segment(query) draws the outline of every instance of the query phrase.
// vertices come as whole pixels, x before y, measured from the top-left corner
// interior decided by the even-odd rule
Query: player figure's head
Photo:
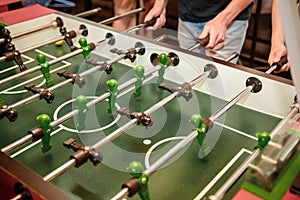
[[[144,75],[144,67],[142,66],[135,66],[134,69],[136,73],[137,76],[139,77],[143,77]]]
[[[84,38],[80,38],[79,41],[80,46],[82,47],[86,47],[87,45],[87,40]]]
[[[77,105],[78,103],[78,108],[85,108],[86,106],[87,100],[85,96],[81,95],[79,95],[76,99]]]
[[[261,149],[262,149],[267,145],[271,138],[271,137],[268,132],[259,132],[255,134],[257,135],[256,136],[258,139],[258,145],[257,147]]]
[[[189,121],[197,128],[201,126],[200,125],[202,124],[202,116],[198,114],[193,114],[190,119]]]
[[[131,162],[127,168],[127,169],[131,175],[135,178],[139,178],[142,174],[144,169],[143,168],[142,164],[141,163],[137,161],[132,161],[134,162]]]
[[[45,114],[40,114],[42,115],[37,116],[37,118],[36,118],[39,123],[40,127],[41,126],[49,125],[49,124],[51,121],[51,119],[49,115]]]
[[[163,53],[162,53],[158,55],[159,61],[162,65],[168,65],[168,58],[167,54]]]
[[[46,56],[40,53],[38,54],[37,54],[36,58],[39,63],[45,63],[46,61]]]
[[[106,82],[106,83],[110,91],[114,91],[115,90],[118,83],[117,80],[113,79],[111,79]]]

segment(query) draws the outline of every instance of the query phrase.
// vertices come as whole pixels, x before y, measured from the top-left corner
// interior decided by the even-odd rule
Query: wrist
[[[156,6],[158,6],[164,8],[167,6],[168,0],[156,0],[154,4]]]

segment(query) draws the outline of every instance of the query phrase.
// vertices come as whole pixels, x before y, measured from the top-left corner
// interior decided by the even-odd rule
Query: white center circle
[[[105,130],[118,122],[121,116],[118,114],[116,118],[109,124],[105,126],[101,127],[100,127],[96,129],[85,130],[79,131],[76,129],[69,128],[61,124],[58,126],[65,130],[70,132],[77,133],[92,133]],[[76,99],[72,99],[68,101],[67,101],[59,106],[55,111],[53,116],[54,120],[57,120],[58,118],[58,114],[61,109],[68,104],[72,103],[72,102],[76,101]],[[99,97],[94,96],[88,96],[85,98],[90,99],[95,99]],[[121,107],[117,104],[115,104],[116,108],[118,109]]]

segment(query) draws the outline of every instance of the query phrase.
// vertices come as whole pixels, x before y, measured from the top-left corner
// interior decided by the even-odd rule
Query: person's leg
[[[196,23],[183,21],[179,19],[178,26],[178,40],[181,48],[186,49],[188,49],[198,43],[198,37],[202,31],[205,24],[203,23]],[[205,50],[204,49],[200,47],[193,50],[193,51],[198,53],[205,54]]]
[[[215,58],[224,59],[231,55],[234,51],[240,54],[245,38],[248,25],[248,20],[235,20],[227,29],[226,35],[225,37],[224,44],[218,45],[223,47],[217,50],[206,50],[207,55]],[[238,58],[231,60],[232,63],[236,63],[238,59]]]
[[[114,15],[116,16],[130,11],[136,8],[136,0],[115,0],[113,1],[114,5]],[[112,26],[118,29],[122,30],[126,30],[136,25],[136,15],[132,15],[125,17],[118,20],[114,21]]]

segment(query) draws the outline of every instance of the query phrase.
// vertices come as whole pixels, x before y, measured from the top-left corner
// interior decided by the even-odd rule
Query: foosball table
[[[0,118],[1,133],[0,138],[0,199],[122,199],[128,197],[134,199],[265,199],[297,198],[300,190],[294,182],[299,172],[300,160],[298,148],[300,126],[297,118],[299,110],[295,88],[291,81],[273,75],[230,63],[225,60],[212,59],[150,38],[126,32],[120,32],[106,26],[77,17],[58,12],[6,27],[0,40],[2,54],[0,68],[0,95],[1,99]],[[23,33],[14,38],[3,37],[8,29],[11,34]],[[36,31],[26,31],[35,27]]]

